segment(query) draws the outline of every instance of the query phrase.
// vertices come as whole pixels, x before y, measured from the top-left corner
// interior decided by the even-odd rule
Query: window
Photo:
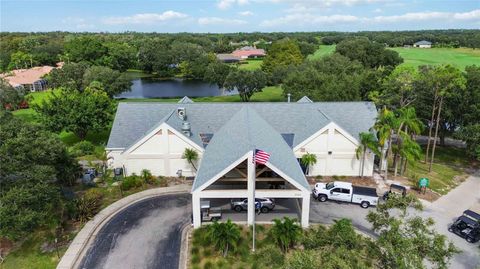
[[[342,189],[342,193],[345,194],[350,194],[350,190],[348,189]]]
[[[208,145],[213,136],[213,134],[209,133],[200,133],[199,135],[202,142],[204,148],[206,148]]]
[[[329,190],[334,187],[334,183],[332,182],[330,182],[326,184],[326,189]]]
[[[342,189],[340,188],[336,188],[332,190],[332,192],[339,193],[343,192],[342,191]]]

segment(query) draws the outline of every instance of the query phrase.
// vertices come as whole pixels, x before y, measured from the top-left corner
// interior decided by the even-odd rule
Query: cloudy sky
[[[480,0],[305,0],[301,1],[289,0],[204,0],[194,1],[172,0],[164,1],[142,0],[122,0],[118,1],[108,0],[38,0],[34,1],[18,0],[0,0],[0,31],[49,31],[60,30],[81,32],[85,31],[96,32],[100,31],[119,32],[127,31],[158,32],[245,32],[262,31],[266,32],[277,31],[339,31],[386,30],[448,29],[457,28],[480,29]]]

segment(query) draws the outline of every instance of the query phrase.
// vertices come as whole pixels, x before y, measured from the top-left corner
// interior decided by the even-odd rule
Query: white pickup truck
[[[351,183],[346,182],[334,181],[336,182],[322,183],[316,183],[313,191],[313,195],[318,201],[323,202],[331,200],[354,203],[359,204],[363,208],[367,208],[372,205],[377,205],[379,199],[375,188],[353,186]]]

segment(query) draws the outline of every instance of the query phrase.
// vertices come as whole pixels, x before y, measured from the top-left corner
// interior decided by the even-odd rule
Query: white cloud
[[[443,12],[425,12],[407,13],[402,15],[384,16],[377,16],[371,19],[365,19],[373,22],[388,23],[404,22],[415,21],[445,21],[468,20],[480,20],[480,9],[475,10],[468,12],[459,13]]]
[[[241,11],[243,12],[239,12],[237,13],[241,16],[250,16],[254,15],[254,13],[250,11]]]
[[[221,9],[227,9],[231,7],[232,5],[236,4],[241,5],[245,5],[249,3],[249,0],[219,0],[217,3],[217,7]]]
[[[318,16],[310,14],[298,13],[293,14],[289,14],[283,17],[271,20],[265,20],[259,24],[263,27],[272,27],[282,25],[286,25],[293,24],[297,25],[316,24],[326,24],[347,23],[351,23],[359,21],[358,17],[351,15],[338,15]]]
[[[407,13],[400,15],[385,16],[365,17],[359,17],[351,15],[316,15],[309,13],[296,13],[290,14],[274,19],[262,21],[260,25],[263,27],[271,27],[283,25],[304,25],[327,24],[358,23],[378,24],[385,23],[397,23],[404,22],[423,21],[442,22],[467,21],[465,20],[474,21],[478,20],[480,23],[480,9],[461,13],[443,12],[425,12]]]
[[[372,11],[375,13],[381,13],[384,11],[380,8],[376,8],[376,9]]]
[[[198,19],[198,23],[201,25],[240,25],[247,24],[247,21],[236,19],[228,19],[216,17],[203,17]]]
[[[95,28],[95,25],[88,20],[84,18],[74,17],[67,17],[61,20],[62,24],[73,27],[78,30],[90,30]]]
[[[479,20],[480,23],[480,9],[479,9],[468,12],[460,13],[454,13],[454,19],[465,20]]]
[[[168,21],[178,19],[183,19],[189,17],[186,14],[170,10],[162,13],[146,13],[136,14],[129,16],[106,17],[101,21],[105,24],[111,25],[132,24],[151,24]]]

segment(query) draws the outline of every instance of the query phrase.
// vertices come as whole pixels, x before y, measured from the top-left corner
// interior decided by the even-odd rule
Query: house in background
[[[39,67],[34,67],[27,69],[17,69],[0,75],[0,77],[4,79],[13,87],[17,88],[21,87],[28,91],[34,92],[37,91],[43,91],[47,89],[47,81],[43,77],[51,72],[55,67],[49,66],[43,66]],[[64,64],[61,62],[57,64],[57,68],[61,68]]]
[[[413,44],[413,47],[418,48],[430,48],[432,47],[432,43],[428,41],[424,40],[417,42]]]
[[[240,62],[241,58],[232,54],[216,54],[217,59],[220,61],[224,63],[236,63]]]
[[[258,49],[254,47],[249,46],[245,46],[243,47],[238,49],[232,52],[231,54],[242,59],[259,58],[265,57],[266,54],[264,49]]]

